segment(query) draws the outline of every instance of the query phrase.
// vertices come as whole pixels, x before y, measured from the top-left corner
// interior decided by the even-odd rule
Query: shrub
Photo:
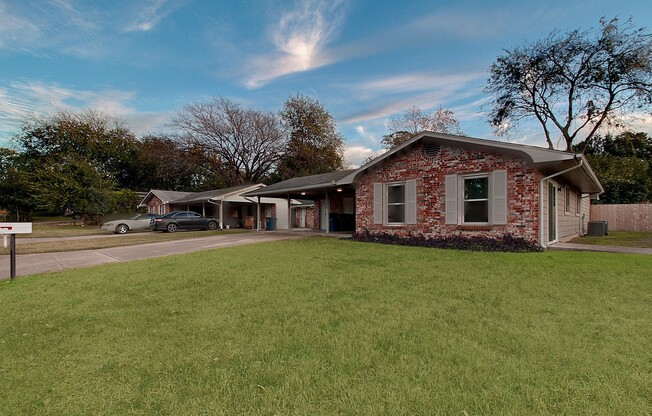
[[[541,247],[523,238],[514,236],[508,233],[498,238],[493,238],[482,236],[477,236],[467,237],[459,235],[432,237],[427,237],[422,234],[407,236],[401,236],[389,233],[372,233],[367,230],[353,233],[353,240],[361,242],[371,242],[383,244],[438,248],[464,250],[495,252],[538,252],[543,251]]]

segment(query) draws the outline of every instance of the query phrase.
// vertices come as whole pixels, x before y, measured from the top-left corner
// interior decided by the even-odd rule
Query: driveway
[[[93,250],[17,255],[16,276],[22,276],[75,268],[88,267],[108,263],[112,263],[186,253],[223,247],[244,245],[256,243],[300,238],[305,235],[300,233],[262,232],[251,232],[178,240]],[[0,280],[8,279],[10,274],[9,255],[2,255],[0,259]]]

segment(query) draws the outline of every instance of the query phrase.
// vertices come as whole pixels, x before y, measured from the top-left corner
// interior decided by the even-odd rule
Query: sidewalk
[[[652,248],[625,247],[615,246],[605,246],[584,244],[566,243],[556,243],[549,246],[548,249],[553,250],[580,251],[603,252],[619,253],[652,255]]]
[[[16,262],[16,275],[21,276],[58,271],[66,269],[88,267],[103,264],[158,257],[176,254],[181,254],[222,247],[235,246],[280,240],[301,238],[305,235],[300,233],[252,232],[250,233],[241,233],[161,242],[93,250],[17,255]],[[8,279],[10,274],[9,255],[2,255],[0,259],[0,280]]]

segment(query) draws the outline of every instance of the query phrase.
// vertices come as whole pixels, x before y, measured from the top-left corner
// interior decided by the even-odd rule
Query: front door
[[[555,242],[557,239],[557,203],[556,199],[557,189],[553,183],[549,183],[548,188],[548,242]]]
[[[328,222],[328,218],[327,201],[325,200],[320,200],[320,228],[325,231],[327,230]]]

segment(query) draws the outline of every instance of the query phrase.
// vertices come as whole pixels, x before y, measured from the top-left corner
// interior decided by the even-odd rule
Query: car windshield
[[[141,215],[136,215],[136,216],[131,219],[133,220],[149,220],[153,217],[149,214],[139,214]]]

